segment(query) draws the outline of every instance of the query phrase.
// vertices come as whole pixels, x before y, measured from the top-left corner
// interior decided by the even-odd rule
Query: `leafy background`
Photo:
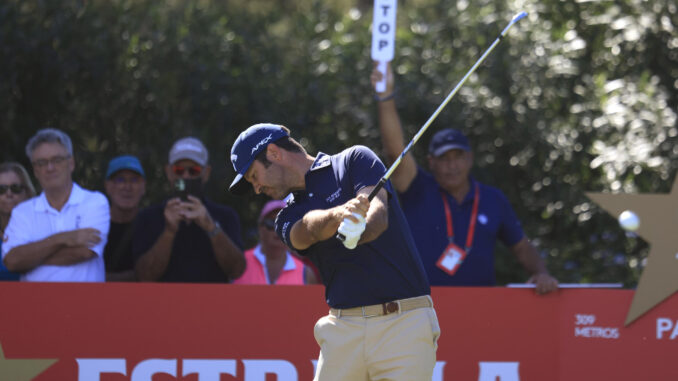
[[[74,140],[77,165],[75,180],[87,187],[101,190],[107,160],[121,153],[139,155],[149,176],[146,204],[162,200],[170,191],[162,170],[172,141],[190,134],[204,140],[210,151],[213,173],[208,190],[214,200],[231,205],[240,213],[248,244],[254,242],[254,220],[264,198],[243,199],[229,195],[226,190],[234,174],[228,161],[231,144],[240,131],[253,123],[270,121],[285,124],[310,152],[335,152],[358,142],[381,152],[373,94],[369,84],[372,1],[297,0],[293,2],[254,0],[215,1],[85,0],[76,1],[6,0],[0,6],[0,161],[16,160],[31,168],[23,150],[27,141],[40,127],[51,126],[65,130]],[[427,141],[436,129],[452,126],[467,132],[475,152],[474,177],[503,190],[514,205],[528,235],[537,244],[552,273],[562,282],[621,282],[629,288],[636,285],[648,250],[646,242],[620,229],[614,219],[584,197],[584,191],[668,193],[677,166],[678,52],[678,6],[672,1],[446,0],[401,0],[398,5],[396,56],[393,63],[397,75],[398,105],[407,135],[412,137],[516,12],[527,11],[530,15],[515,27],[442,112],[413,154],[423,163]],[[503,247],[497,251],[499,283],[524,281],[527,276]]]

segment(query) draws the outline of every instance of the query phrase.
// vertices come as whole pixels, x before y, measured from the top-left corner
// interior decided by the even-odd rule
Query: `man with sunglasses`
[[[318,283],[314,270],[289,252],[287,247],[275,232],[275,219],[279,211],[287,205],[281,200],[271,200],[264,205],[259,215],[258,224],[259,243],[253,248],[244,252],[247,263],[246,269],[242,276],[232,283],[239,284],[295,285],[314,284]]]
[[[41,130],[30,139],[26,147],[26,153],[31,161],[35,175],[43,190],[40,195],[18,205],[13,210],[9,224],[5,232],[5,241],[2,248],[4,264],[9,270],[22,273],[21,279],[25,281],[39,281],[100,282],[105,280],[103,253],[109,228],[109,205],[105,196],[99,192],[87,191],[72,181],[72,173],[75,167],[71,140],[63,131],[50,128]]]
[[[142,281],[187,282],[228,282],[240,276],[245,268],[245,260],[242,252],[241,229],[238,215],[232,208],[212,202],[204,197],[203,192],[204,184],[208,181],[211,169],[208,163],[208,151],[201,141],[191,136],[176,141],[170,150],[168,163],[165,167],[165,173],[169,182],[175,190],[175,195],[159,205],[152,206],[140,212],[136,222],[132,244],[133,255],[136,259],[135,270],[138,279]]]

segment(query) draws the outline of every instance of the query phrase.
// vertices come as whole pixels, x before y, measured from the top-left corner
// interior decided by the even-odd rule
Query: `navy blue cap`
[[[137,173],[145,178],[145,174],[140,162],[135,156],[127,155],[123,155],[114,158],[109,162],[105,178],[108,179],[115,173],[121,170],[129,170]]]
[[[230,191],[235,194],[244,194],[249,188],[249,183],[243,179],[243,177],[259,153],[265,150],[267,146],[271,143],[289,135],[286,129],[279,125],[267,123],[262,123],[251,126],[241,133],[233,144],[231,151],[231,161],[237,174],[229,188]]]
[[[470,146],[468,140],[463,133],[457,130],[448,128],[437,132],[430,141],[429,148],[429,154],[435,157],[437,157],[452,149],[460,149],[466,151],[470,151]]]

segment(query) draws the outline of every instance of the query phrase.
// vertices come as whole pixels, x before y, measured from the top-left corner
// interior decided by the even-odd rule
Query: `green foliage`
[[[0,5],[0,118],[2,159],[28,162],[23,151],[26,140],[44,125],[64,129],[74,140],[77,161],[76,180],[88,187],[101,189],[106,162],[116,154],[138,154],[148,172],[148,200],[158,201],[170,192],[163,170],[170,144],[179,137],[193,134],[207,143],[214,169],[209,191],[213,198],[236,207],[246,227],[252,227],[263,198],[237,199],[225,191],[233,176],[229,160],[230,145],[240,131],[253,123],[271,121],[287,125],[310,152],[334,152],[353,144],[364,144],[381,151],[370,84],[370,2],[277,1],[152,1],[146,0],[72,1],[7,0]],[[399,2],[395,66],[399,91],[398,102],[407,137],[414,134],[515,13],[525,9],[529,14],[508,35],[444,110],[413,154],[423,163],[426,141],[438,127],[455,126],[467,132],[475,149],[475,177],[503,190],[511,200],[528,233],[542,250],[551,271],[563,282],[623,282],[629,286],[636,284],[648,246],[637,238],[625,236],[614,220],[584,197],[584,191],[668,192],[678,163],[676,110],[678,106],[678,9],[672,2],[627,0],[621,2],[412,0]],[[500,282],[519,282],[526,278],[504,248],[497,253]]]

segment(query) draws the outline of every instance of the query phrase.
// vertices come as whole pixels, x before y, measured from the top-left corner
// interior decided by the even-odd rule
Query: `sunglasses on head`
[[[183,176],[186,171],[188,171],[189,175],[192,176],[196,176],[200,175],[203,169],[201,166],[197,165],[186,167],[178,165],[173,165],[171,169],[172,169],[173,173],[177,175],[178,176]]]
[[[273,230],[275,226],[275,220],[271,219],[263,219],[260,223],[261,225],[265,227],[269,230]]]
[[[12,192],[14,194],[20,194],[25,191],[26,187],[22,184],[12,184],[8,185],[0,185],[0,195],[1,195],[5,194],[8,190]]]

